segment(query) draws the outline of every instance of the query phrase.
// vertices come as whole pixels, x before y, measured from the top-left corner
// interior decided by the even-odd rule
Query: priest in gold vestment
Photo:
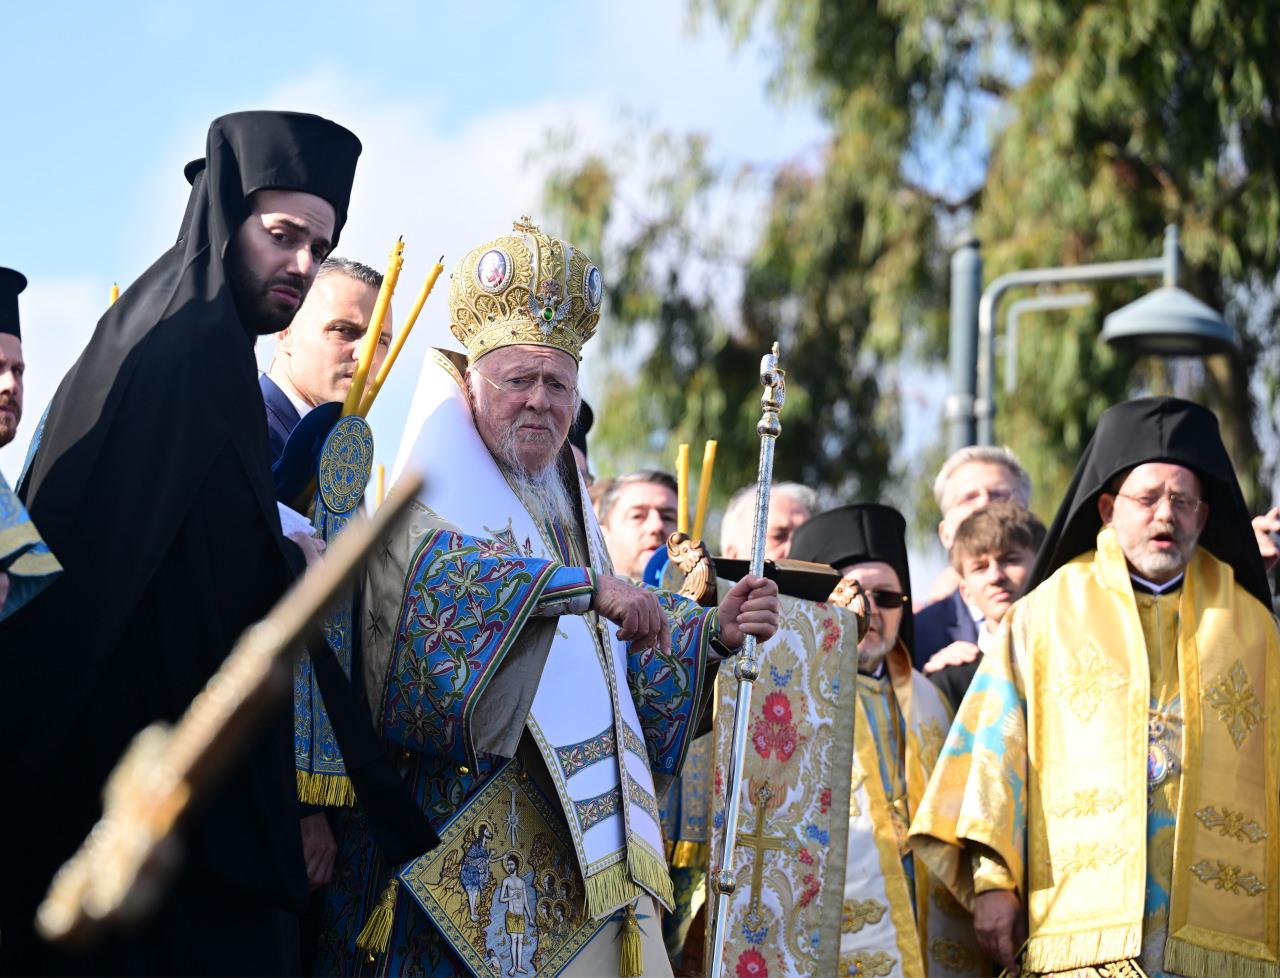
[[[1280,827],[1276,760],[1280,751],[1280,646],[1264,572],[1241,494],[1211,411],[1173,398],[1148,398],[1117,405],[1103,415],[1037,561],[1029,593],[1006,616],[997,650],[985,657],[958,715],[912,828],[913,851],[974,911],[978,940],[1010,972],[1082,975],[1267,976],[1280,975]]]
[[[912,854],[907,843],[908,827],[934,767],[951,721],[951,710],[939,689],[911,666],[912,621],[904,518],[895,509],[875,503],[840,507],[810,519],[795,532],[790,552],[793,559],[827,563],[858,583],[868,595],[870,614],[869,630],[858,645],[857,695],[854,706],[854,758],[849,804],[847,856],[844,868],[843,919],[839,937],[838,975],[890,978],[941,978],[985,974],[988,965],[977,947],[969,914]]]

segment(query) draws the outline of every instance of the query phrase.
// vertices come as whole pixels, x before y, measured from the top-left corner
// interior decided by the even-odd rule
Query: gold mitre
[[[451,275],[449,300],[452,332],[465,347],[471,364],[494,349],[514,345],[538,345],[560,349],[580,361],[582,345],[595,333],[603,297],[602,277],[595,263],[569,243],[546,235],[525,216],[513,224],[513,232],[477,247],[462,258]]]

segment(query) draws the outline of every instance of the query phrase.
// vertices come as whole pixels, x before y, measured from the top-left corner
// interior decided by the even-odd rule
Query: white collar
[[[1134,573],[1130,574],[1131,579],[1141,585],[1148,591],[1153,594],[1158,596],[1179,586],[1182,582],[1186,572],[1181,572],[1172,579],[1161,584],[1150,581]]]
[[[302,399],[287,378],[276,378],[267,371],[266,375],[285,395],[294,407],[300,418],[304,417],[312,410],[312,406]]]

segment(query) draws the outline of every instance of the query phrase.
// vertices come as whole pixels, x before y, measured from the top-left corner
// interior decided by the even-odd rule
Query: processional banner
[[[762,669],[753,689],[737,840],[734,890],[725,935],[726,974],[754,978],[796,978],[837,973],[849,820],[849,796],[853,759],[857,664],[858,622],[855,614],[837,606],[783,596],[779,632],[762,650]],[[722,668],[718,681],[714,727],[715,773],[711,806],[711,860],[714,868],[722,852],[730,749],[738,685],[730,669]]]

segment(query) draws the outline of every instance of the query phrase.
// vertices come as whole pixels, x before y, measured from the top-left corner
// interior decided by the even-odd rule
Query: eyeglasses
[[[577,393],[576,387],[567,385],[559,380],[541,375],[523,375],[496,382],[480,371],[473,368],[472,372],[480,377],[493,388],[505,397],[510,399],[528,397],[538,385],[542,386],[549,402],[557,406],[568,406],[573,403]]]
[[[973,503],[985,497],[985,504],[1001,501],[1012,500],[1014,496],[1013,490],[998,487],[985,490],[981,489],[975,490],[958,499],[953,500],[948,508],[948,512],[962,505]]]
[[[888,610],[904,607],[909,601],[909,597],[904,592],[887,589],[875,589],[865,591],[873,600],[878,607]]]
[[[1136,495],[1132,495],[1116,491],[1114,495],[1129,499],[1145,511],[1154,511],[1163,499],[1168,498],[1173,511],[1180,516],[1192,516],[1197,513],[1202,503],[1202,499],[1176,492],[1163,493],[1147,492]]]

